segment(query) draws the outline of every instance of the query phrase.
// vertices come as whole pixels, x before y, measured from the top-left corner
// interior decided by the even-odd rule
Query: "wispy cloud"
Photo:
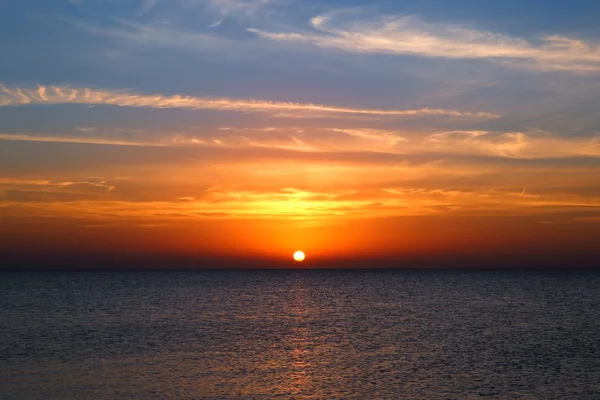
[[[591,73],[600,72],[600,43],[557,34],[545,34],[533,40],[452,23],[428,22],[419,17],[407,15],[368,14],[363,8],[339,10],[316,16],[308,21],[311,29],[306,30],[306,25],[272,21],[272,12],[290,12],[286,7],[275,7],[281,0],[180,0],[174,3],[181,9],[189,10],[191,6],[201,6],[203,11],[212,10],[214,20],[206,24],[207,29],[220,26],[227,17],[236,18],[239,25],[238,34],[244,30],[261,38],[283,43],[277,50],[294,50],[289,44],[294,43],[325,48],[331,48],[354,53],[374,53],[418,57],[457,59],[487,59],[504,66],[531,69]],[[91,33],[139,44],[183,49],[188,51],[213,52],[220,53],[228,57],[258,59],[257,54],[272,51],[274,46],[246,37],[217,34],[213,29],[203,30],[181,30],[154,23],[147,24],[116,18],[117,25],[104,26],[72,19],[64,19],[74,26]],[[143,0],[139,13],[144,13],[153,8],[159,0]]]
[[[115,19],[118,25],[109,27],[72,19],[65,18],[65,21],[82,30],[93,34],[102,36],[121,41],[126,41],[142,45],[149,45],[168,48],[177,48],[189,51],[216,51],[221,52],[235,48],[240,52],[244,52],[237,42],[227,38],[205,33],[175,30],[162,26],[143,24],[136,22],[119,19]]]
[[[177,197],[169,201],[161,200],[133,201],[118,198],[110,193],[112,187],[103,183],[96,184],[88,182],[66,182],[64,186],[56,186],[24,182],[8,184],[12,187],[20,187],[23,191],[11,195],[0,204],[13,207],[11,215],[70,217],[75,216],[83,220],[138,220],[143,219],[169,221],[203,219],[217,216],[236,219],[295,218],[330,221],[335,218],[363,218],[403,216],[442,215],[495,215],[550,215],[575,209],[600,210],[599,198],[574,194],[557,194],[552,196],[524,195],[517,189],[456,189],[446,188],[432,189],[421,187],[382,187],[378,190],[347,189],[343,188],[318,190],[308,190],[295,187],[255,190],[248,188],[224,187],[205,191],[202,199],[191,196]],[[48,192],[52,187],[70,189],[64,192]]]
[[[136,19],[115,17],[112,24],[108,25],[61,16],[62,20],[86,32],[122,41],[126,41],[142,45],[176,48],[190,51],[228,53],[227,58],[238,58],[242,56],[253,59],[256,55],[256,46],[249,46],[247,41],[236,40],[232,36],[216,34],[213,28],[219,27],[226,19],[236,20],[238,24],[245,20],[260,20],[258,14],[269,6],[277,3],[281,0],[172,0],[168,1],[152,0],[141,0],[137,13],[142,16],[156,7],[160,2],[172,10],[178,10],[171,17],[177,13],[193,14],[197,16],[198,22],[192,29],[183,29],[175,23],[175,27],[168,23],[155,21],[143,23]],[[207,30],[197,30],[202,24],[203,20]]]
[[[600,137],[591,137],[576,138],[553,135],[547,132],[537,130],[529,132],[501,132],[475,131],[452,131],[433,134],[426,138],[423,146],[430,150],[446,153],[480,154],[495,155],[514,158],[556,158],[578,156],[600,157]]]
[[[378,53],[425,57],[434,57],[458,59],[486,59],[502,61],[511,65],[526,65],[539,69],[547,69],[577,71],[583,72],[600,71],[600,44],[558,35],[550,35],[541,38],[540,44],[535,44],[524,39],[487,31],[473,29],[459,25],[426,22],[418,18],[410,16],[380,16],[370,19],[357,10],[334,12],[311,18],[312,31],[272,32],[252,28],[248,30],[266,39],[285,42],[303,43],[357,53]]]
[[[16,87],[8,87],[0,84],[0,106],[20,106],[32,104],[78,104],[107,105],[125,107],[140,107],[162,109],[181,109],[267,113],[298,112],[337,114],[351,114],[399,117],[408,116],[440,116],[474,118],[498,118],[497,114],[486,112],[460,111],[456,110],[427,108],[402,110],[384,109],[353,108],[309,103],[282,102],[253,99],[246,100],[242,99],[216,98],[175,95],[173,96],[139,94],[122,91],[102,90],[96,90],[88,88],[77,88],[62,86],[39,86],[35,89]]]
[[[86,198],[95,198],[98,196],[105,196],[113,191],[116,188],[103,179],[91,179],[72,181],[33,179],[9,177],[0,177],[0,198],[4,197],[18,201],[39,201],[43,202],[64,201],[71,201],[75,199]],[[5,192],[3,196],[1,192]]]
[[[312,153],[312,157],[331,157],[336,160],[335,154],[353,154],[360,159],[359,155],[375,154],[384,163],[402,156],[429,159],[488,156],[493,158],[530,160],[539,159],[557,159],[573,157],[599,158],[600,154],[600,136],[574,137],[554,134],[539,130],[504,132],[458,130],[438,132],[417,132],[362,128],[345,128],[280,126],[282,127],[244,128],[230,127],[188,132],[146,131],[119,129],[102,130],[91,127],[77,128],[69,134],[31,133],[0,133],[0,141],[65,143],[115,146],[164,147],[219,149],[260,149],[276,151],[289,151],[293,153]]]
[[[139,13],[142,15],[150,11],[160,0],[143,0],[141,5]]]
[[[89,144],[109,145],[130,146],[167,146],[163,143],[151,142],[143,142],[114,139],[93,138],[66,136],[45,136],[33,134],[29,135],[25,134],[0,134],[0,140],[13,141],[39,142],[58,143]]]
[[[278,0],[208,0],[207,3],[214,9],[218,10],[224,17],[232,14],[241,13],[252,16],[255,13],[267,5],[278,2]]]
[[[382,143],[386,147],[394,147],[400,143],[406,142],[409,140],[405,137],[400,135],[399,132],[390,131],[374,129],[343,129],[335,128],[331,131],[342,133],[352,137],[378,143]]]

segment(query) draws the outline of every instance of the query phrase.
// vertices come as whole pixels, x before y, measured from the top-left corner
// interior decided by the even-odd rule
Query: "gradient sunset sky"
[[[436,254],[599,254],[600,242],[600,2],[529,0],[385,0],[4,0],[0,4],[0,250],[14,252],[57,252],[87,254],[166,254],[223,257],[290,257],[297,248],[306,251],[308,259],[335,257],[388,258]]]

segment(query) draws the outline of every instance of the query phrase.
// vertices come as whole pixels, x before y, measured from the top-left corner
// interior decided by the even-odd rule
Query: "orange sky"
[[[12,163],[19,176],[0,179],[4,200],[0,209],[2,220],[2,247],[8,250],[114,254],[127,253],[288,259],[297,248],[305,251],[310,259],[347,258],[389,258],[421,255],[549,253],[575,254],[595,250],[600,242],[596,194],[581,189],[594,186],[596,167],[587,165],[555,165],[566,161],[529,158],[432,156],[426,152],[400,153],[304,151],[261,149],[211,149],[182,146],[162,148],[80,143],[41,143],[34,141],[18,141],[3,149],[5,162]],[[28,154],[31,158],[11,158],[15,154]]]

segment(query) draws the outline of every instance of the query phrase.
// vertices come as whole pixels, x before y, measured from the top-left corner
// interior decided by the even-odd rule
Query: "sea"
[[[0,272],[0,400],[244,399],[600,399],[600,271],[487,271],[483,270],[391,271],[297,270],[249,271],[135,271]]]

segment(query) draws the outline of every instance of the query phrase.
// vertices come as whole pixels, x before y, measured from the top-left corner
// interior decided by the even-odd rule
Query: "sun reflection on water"
[[[310,322],[312,310],[309,308],[306,296],[307,290],[305,286],[305,281],[300,277],[294,281],[293,294],[290,303],[289,316],[291,320],[290,330],[288,336],[289,340],[286,347],[288,350],[287,358],[291,361],[288,377],[289,386],[288,391],[291,394],[299,394],[307,391],[311,391],[310,387],[312,382],[311,375],[309,371],[313,365],[311,360],[314,350],[310,345],[312,343],[311,336]]]

